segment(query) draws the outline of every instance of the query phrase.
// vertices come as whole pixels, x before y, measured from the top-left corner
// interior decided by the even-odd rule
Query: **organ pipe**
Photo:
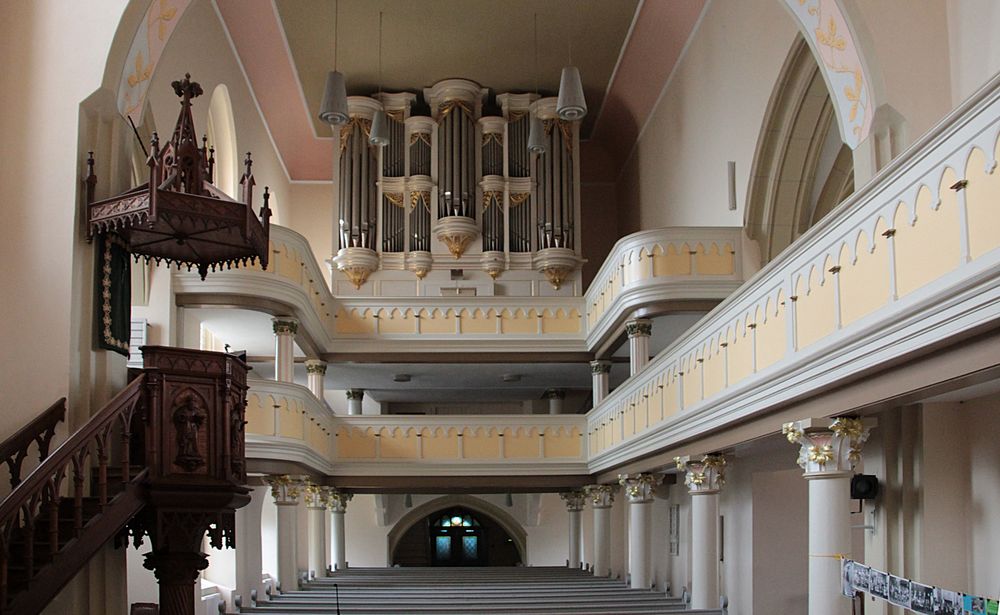
[[[340,155],[338,161],[338,243],[341,248],[367,248],[385,253],[430,252],[441,238],[442,218],[467,218],[466,224],[481,240],[482,251],[523,254],[550,248],[575,249],[575,215],[578,199],[577,123],[557,119],[554,99],[538,99],[534,94],[500,94],[497,98],[503,117],[479,117],[486,90],[471,81],[455,79],[437,83],[423,92],[434,117],[408,116],[413,94],[385,93],[375,99],[351,96],[351,120],[340,128]],[[380,108],[385,109],[390,142],[380,150],[370,147],[367,140],[373,113]],[[544,122],[545,154],[529,154],[527,145],[532,113]],[[527,262],[523,260],[506,261],[509,266]]]

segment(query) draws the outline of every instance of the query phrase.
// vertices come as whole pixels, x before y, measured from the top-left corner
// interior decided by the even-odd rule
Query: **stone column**
[[[675,461],[679,470],[685,471],[685,483],[692,498],[692,560],[691,609],[714,609],[719,607],[720,592],[719,587],[719,493],[725,481],[724,473],[726,462],[722,455],[706,455],[699,460],[688,457],[676,457]]]
[[[320,360],[310,359],[305,362],[307,374],[307,385],[311,392],[322,402],[325,400],[324,393],[324,387],[325,375],[327,368],[327,363]]]
[[[652,513],[653,489],[660,482],[661,478],[652,474],[619,475],[619,482],[623,487],[629,503],[629,530],[628,534],[630,587],[636,589],[650,589],[652,582],[652,567],[650,546]]]
[[[255,487],[251,493],[251,500],[248,505],[236,511],[236,543],[239,547],[236,551],[236,577],[237,585],[235,592],[244,607],[252,606],[253,600],[264,598],[264,586],[261,581],[263,568],[262,557],[261,521],[264,498],[268,497],[267,487]]]
[[[331,521],[333,565],[334,570],[344,570],[347,566],[345,536],[345,516],[347,503],[353,498],[353,494],[342,492],[332,489],[328,496],[328,503],[332,516]]]
[[[294,337],[298,328],[298,319],[289,317],[272,318],[273,331],[275,336],[275,380],[282,382],[294,382]]]
[[[310,579],[325,576],[327,567],[325,543],[326,543],[326,528],[327,488],[310,484],[305,487],[304,497],[307,510],[308,528],[308,573]]]
[[[783,433],[791,443],[800,445],[798,461],[809,484],[809,582],[808,615],[851,615],[851,600],[841,595],[840,558],[850,557],[851,544],[850,525],[850,484],[854,466],[861,460],[861,450],[870,433],[871,423],[854,418],[812,419],[788,423],[783,426]]]
[[[362,415],[362,405],[364,394],[364,390],[360,389],[348,389],[346,395],[348,402],[348,415]]]
[[[563,413],[563,404],[566,392],[564,389],[547,389],[544,394],[549,403],[549,414],[554,415]]]
[[[607,395],[609,391],[609,375],[612,365],[612,361],[602,360],[596,360],[590,362],[592,374],[593,392],[593,407],[599,405]]]
[[[277,507],[277,542],[278,576],[277,580],[284,592],[297,590],[298,586],[297,547],[298,536],[297,515],[297,508],[301,485],[299,481],[287,475],[269,476],[265,480],[270,487]]]
[[[585,504],[586,495],[582,492],[574,491],[559,494],[565,503],[569,517],[568,567],[576,569],[580,568],[581,558],[580,551],[582,536],[581,513]]]
[[[611,572],[610,563],[611,511],[617,486],[607,485],[589,485],[584,488],[584,493],[590,500],[594,510],[594,576],[609,577]]]
[[[644,368],[649,362],[649,337],[651,336],[652,322],[647,319],[634,319],[626,322],[626,331],[629,340],[630,360],[630,375],[633,376]]]

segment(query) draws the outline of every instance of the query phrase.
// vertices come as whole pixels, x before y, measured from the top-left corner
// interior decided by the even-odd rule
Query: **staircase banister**
[[[27,456],[29,448],[33,442],[38,442],[40,462],[48,456],[48,449],[57,424],[65,419],[66,407],[66,398],[62,397],[0,444],[0,462],[7,463],[11,469],[11,477],[12,489],[20,482],[20,462]]]
[[[137,403],[144,391],[146,377],[144,373],[133,380],[101,409],[63,442],[38,466],[0,502],[0,529],[2,529],[11,517],[18,514],[24,504],[29,502],[31,498],[44,489],[54,475],[62,468],[72,463],[72,456],[84,446],[88,445],[101,430],[109,427],[130,404]]]

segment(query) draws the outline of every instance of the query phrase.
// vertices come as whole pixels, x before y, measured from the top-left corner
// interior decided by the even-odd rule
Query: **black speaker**
[[[872,475],[857,474],[852,477],[850,491],[851,498],[857,500],[870,500],[876,498],[879,492],[879,481],[876,475]]]

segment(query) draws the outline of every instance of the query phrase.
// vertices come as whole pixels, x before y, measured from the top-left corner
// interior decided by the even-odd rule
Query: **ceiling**
[[[476,80],[494,94],[509,91],[532,91],[535,87],[533,16],[538,13],[538,85],[541,95],[557,95],[561,67],[567,64],[572,41],[572,63],[580,69],[589,109],[581,134],[610,157],[601,168],[613,179],[630,152],[706,7],[707,0],[675,0],[652,2],[631,0],[340,0],[339,7],[332,0],[214,0],[214,5],[290,181],[329,181],[333,162],[330,129],[316,119],[326,72],[334,67],[334,43],[338,41],[336,68],[345,74],[350,94],[367,95],[378,90],[378,12],[383,11],[382,80],[386,91],[406,90],[416,93],[442,79],[460,77]]]
[[[636,10],[638,0],[507,0],[501,4],[495,0],[342,0],[338,4],[327,0],[276,0],[276,8],[317,134],[327,134],[329,129],[316,119],[327,72],[333,69],[336,42],[336,68],[346,76],[349,95],[369,95],[379,89],[379,12],[383,12],[382,57],[383,90],[419,92],[441,79],[453,77],[469,78],[491,89],[491,93],[534,91],[535,71],[532,17],[538,17],[538,87],[542,95],[557,95],[561,68],[568,63],[571,48],[573,63],[580,69],[590,112],[584,122],[583,133],[587,135],[597,115]]]

